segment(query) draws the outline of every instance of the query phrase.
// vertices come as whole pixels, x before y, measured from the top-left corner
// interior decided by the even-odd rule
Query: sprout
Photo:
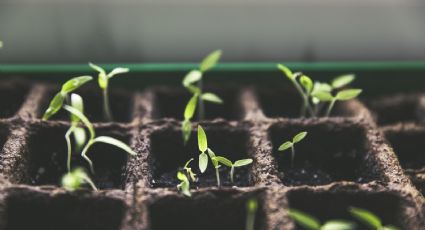
[[[184,169],[186,173],[192,181],[192,182],[196,182],[197,180],[196,175],[189,166],[189,165],[191,162],[192,160],[193,162],[193,158],[190,159],[190,160],[185,163],[187,164],[185,164],[183,169]]]
[[[55,114],[62,108],[63,104],[69,93],[71,93],[83,85],[92,80],[92,76],[79,76],[81,77],[76,77],[69,80],[63,84],[59,93],[57,93],[51,101],[48,108],[45,112],[42,118],[43,120],[47,120],[52,116]]]
[[[65,139],[67,144],[67,169],[69,173],[71,169],[71,162],[72,148],[70,136],[73,135],[76,146],[76,151],[81,151],[83,147],[87,140],[86,132],[85,132],[84,128],[80,127],[79,128],[80,118],[72,114],[71,115],[71,125],[69,129],[67,131],[65,135]],[[72,107],[73,107],[82,113],[84,113],[84,106],[83,99],[77,94],[71,94],[71,103]]]
[[[215,156],[213,159],[221,163],[226,166],[230,167],[231,168],[230,173],[230,178],[232,183],[234,183],[234,169],[236,168],[245,166],[250,164],[254,161],[251,159],[244,159],[238,160],[233,163],[228,159],[222,156]]]
[[[177,176],[177,177],[181,182],[177,185],[177,189],[183,193],[181,194],[183,194],[189,197],[191,196],[190,189],[190,183],[188,178],[185,173],[178,171]]]
[[[255,224],[255,217],[258,207],[258,203],[256,199],[252,198],[248,200],[246,204],[247,215],[246,222],[246,230],[254,230]]]
[[[103,104],[104,116],[107,121],[112,121],[113,119],[112,113],[110,108],[108,88],[109,84],[109,79],[119,74],[121,74],[129,72],[129,69],[120,67],[114,68],[111,72],[107,73],[106,72],[103,68],[92,63],[88,63],[90,67],[98,72],[98,84],[101,89],[103,93]]]
[[[305,138],[308,133],[304,131],[299,133],[292,138],[292,141],[287,141],[280,145],[280,146],[278,149],[278,151],[284,151],[290,148],[291,148],[291,167],[293,167],[294,160],[295,154],[295,144],[299,142]]]
[[[203,173],[205,172],[208,166],[208,157],[210,158],[214,166],[217,180],[217,186],[220,187],[220,179],[219,170],[218,170],[220,167],[219,162],[215,159],[216,155],[208,146],[207,137],[205,132],[202,126],[198,125],[198,148],[201,153],[200,152],[199,159],[199,168],[202,174]]]
[[[77,168],[70,172],[69,172],[62,177],[62,182],[61,180],[62,185],[66,190],[73,191],[80,189],[84,184],[88,184],[92,189],[96,191],[98,190],[93,182],[85,172],[82,168]]]
[[[355,223],[349,221],[343,220],[331,220],[327,221],[323,224],[321,224],[319,220],[312,216],[308,214],[298,210],[294,209],[288,209],[288,214],[293,220],[304,228],[308,230],[354,230],[356,226],[355,227]]]
[[[335,97],[329,92],[324,91],[320,91],[316,92],[313,96],[324,102],[330,102],[328,108],[327,108],[325,116],[329,116],[334,105],[336,101],[345,101],[350,100],[358,96],[362,91],[361,89],[348,89],[338,92]]]
[[[219,104],[223,103],[222,99],[215,94],[210,92],[203,92],[202,82],[202,78],[205,72],[209,71],[211,69],[216,65],[220,58],[222,53],[221,50],[216,50],[205,57],[199,66],[199,69],[193,70],[188,73],[182,81],[182,85],[193,95],[187,104],[184,111],[184,120],[182,123],[182,135],[185,144],[190,139],[191,129],[191,119],[192,119],[197,106],[199,107],[198,111],[199,115],[199,120],[203,120],[205,115],[204,101],[206,101],[214,103]]]
[[[92,172],[94,173],[94,169],[93,164],[91,160],[87,155],[89,149],[96,143],[104,143],[112,145],[117,147],[125,151],[129,154],[132,155],[136,155],[136,154],[129,146],[122,142],[114,138],[107,136],[102,136],[96,137],[95,131],[92,124],[88,119],[82,112],[75,108],[67,105],[64,105],[64,109],[73,115],[79,118],[84,125],[86,126],[88,130],[90,135],[89,134],[90,137],[87,143],[83,149],[81,153],[81,156],[89,163],[91,171]]]
[[[372,230],[398,230],[399,228],[390,225],[386,226],[383,225],[382,222],[378,216],[367,210],[354,207],[350,207],[349,210],[352,216],[361,222],[365,224]]]

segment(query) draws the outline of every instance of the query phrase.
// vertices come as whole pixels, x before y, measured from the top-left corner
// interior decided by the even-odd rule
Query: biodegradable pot
[[[2,82],[0,86],[4,98],[12,98],[1,102],[0,113],[0,229],[88,229],[92,230],[145,229],[159,230],[172,229],[245,229],[246,213],[245,205],[248,199],[255,198],[260,203],[256,213],[255,229],[302,229],[289,218],[286,209],[295,208],[308,212],[323,221],[333,218],[351,219],[346,208],[353,206],[369,209],[381,217],[385,224],[392,224],[405,229],[421,229],[424,225],[425,200],[422,193],[425,183],[423,176],[424,158],[419,156],[425,131],[420,123],[422,119],[422,95],[398,96],[398,101],[387,97],[367,101],[370,110],[357,100],[338,102],[330,118],[296,118],[300,108],[300,99],[292,90],[255,87],[210,88],[225,99],[224,106],[206,104],[206,119],[193,121],[193,134],[188,144],[183,146],[181,134],[181,120],[184,108],[190,95],[178,87],[156,87],[137,92],[111,90],[111,103],[116,122],[103,122],[99,89],[85,87],[78,91],[86,100],[87,116],[93,121],[97,133],[115,137],[129,144],[138,156],[131,157],[111,146],[98,144],[90,152],[96,172],[92,177],[101,190],[95,193],[87,189],[76,192],[68,192],[58,186],[60,178],[66,171],[66,147],[63,135],[70,124],[66,113],[60,113],[50,121],[41,121],[40,117],[59,86],[54,85],[8,82]],[[198,153],[196,139],[196,126],[200,122],[207,133],[209,145],[215,152],[232,160],[250,157],[254,164],[235,170],[235,184],[230,183],[227,170],[224,166],[220,173],[223,186],[217,189],[214,172],[210,170],[201,175],[197,167]],[[192,198],[185,197],[177,191],[176,171],[190,158],[195,158],[191,168],[199,175],[199,181],[192,184]],[[294,167],[290,167],[290,153],[277,151],[279,145],[301,131],[308,131],[307,138],[297,145]],[[75,154],[72,165],[87,167],[85,162]],[[391,117],[397,111],[406,111]],[[356,223],[364,230],[362,223]]]

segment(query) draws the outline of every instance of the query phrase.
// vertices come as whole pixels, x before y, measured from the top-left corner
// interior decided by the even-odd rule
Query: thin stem
[[[94,142],[92,141],[94,140],[90,140],[87,144],[82,151],[81,155],[89,164],[91,172],[94,174],[94,169],[93,164],[90,158],[86,155],[89,149]]]
[[[230,178],[232,183],[234,183],[234,166],[232,166],[230,172]]]
[[[205,118],[205,107],[204,102],[199,94],[198,101],[198,107],[199,107],[198,111],[198,115],[199,121],[204,120]],[[198,87],[201,91],[202,92],[203,83],[202,79],[198,81]]]
[[[255,212],[252,212],[248,211],[246,222],[246,230],[254,230],[255,222]]]
[[[85,176],[82,178],[82,179],[89,184],[92,189],[96,191],[98,191],[98,190],[94,183],[89,177]]]
[[[313,116],[314,114],[314,112],[311,107],[308,100],[308,97],[304,92],[301,87],[296,80],[292,80],[293,83],[295,87],[301,96],[303,100],[304,105],[303,103],[302,112],[304,108]],[[301,116],[305,117],[305,114],[301,114]]]
[[[219,167],[215,168],[217,181],[217,186],[220,187],[221,185],[220,181],[220,177],[218,168]]]
[[[292,144],[291,149],[291,168],[293,168],[294,164],[295,150],[294,144]]]
[[[104,116],[106,121],[113,121],[112,113],[110,108],[109,97],[108,88],[104,88],[106,89],[103,89],[103,102]]]
[[[67,131],[65,135],[66,142],[67,146],[67,169],[69,173],[71,169],[71,158],[72,150],[70,136],[72,133],[74,129],[74,126],[71,126]]]
[[[327,109],[325,116],[328,117],[329,117],[332,109],[336,101],[335,97],[330,103]]]

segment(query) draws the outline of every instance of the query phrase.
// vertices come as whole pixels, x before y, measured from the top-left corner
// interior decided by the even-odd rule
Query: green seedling
[[[51,101],[49,105],[42,118],[43,120],[47,120],[61,109],[64,103],[64,102],[67,98],[69,93],[71,93],[83,85],[92,80],[92,76],[79,76],[81,77],[76,77],[69,80],[62,85],[60,92],[57,93]]]
[[[208,149],[208,143],[206,134],[202,126],[198,125],[198,147],[200,152],[199,159],[199,168],[202,174],[203,173],[205,172],[208,166],[208,157],[210,158],[215,169],[215,172],[217,180],[217,185],[219,188],[221,184],[220,181],[219,169],[220,167],[219,162],[215,159],[216,155],[209,147]]]
[[[329,220],[322,224],[318,219],[308,214],[298,210],[294,209],[289,209],[288,211],[288,215],[297,223],[305,229],[310,230],[354,230],[356,226],[354,222],[343,220]]]
[[[89,138],[81,153],[81,156],[89,163],[90,167],[92,173],[94,173],[94,168],[93,163],[89,157],[88,158],[87,154],[89,150],[94,144],[99,143],[104,143],[112,145],[117,147],[125,151],[129,154],[133,156],[137,154],[127,145],[119,140],[116,139],[108,136],[102,136],[96,137],[96,134],[93,125],[83,113],[79,110],[73,107],[64,104],[63,108],[71,114],[79,118],[79,119],[87,128],[89,132]]]
[[[308,133],[304,131],[299,133],[292,138],[292,141],[287,141],[280,145],[280,146],[278,149],[278,151],[284,151],[290,148],[291,148],[291,166],[292,168],[294,164],[295,150],[295,144],[301,141],[306,137]]]
[[[80,122],[80,118],[72,114],[71,115],[71,125],[70,127],[67,131],[65,135],[65,139],[67,144],[67,169],[69,173],[71,169],[72,144],[71,146],[71,135],[73,135],[76,147],[77,152],[81,151],[85,144],[87,140],[86,132],[85,132],[84,128],[80,127],[79,126]],[[83,113],[84,113],[84,106],[83,99],[77,94],[71,94],[71,106]]]
[[[334,96],[329,92],[323,91],[319,91],[313,94],[313,96],[323,102],[329,102],[329,105],[326,111],[326,112],[325,116],[329,116],[336,101],[345,101],[353,99],[357,97],[363,91],[360,89],[348,89],[340,91]]]
[[[177,189],[182,192],[185,196],[191,197],[190,188],[190,183],[188,178],[184,172],[178,171],[177,176],[178,180],[182,181],[177,185]]]
[[[73,191],[81,189],[84,184],[88,184],[92,189],[96,191],[98,190],[93,182],[90,178],[82,168],[77,168],[70,172],[69,172],[62,177],[62,187],[69,191]]]
[[[193,160],[193,158],[192,158],[188,161],[187,161],[183,168],[183,169],[186,173],[187,177],[188,175],[189,177],[192,181],[192,182],[196,182],[197,180],[196,175],[189,166],[189,165]]]
[[[198,114],[199,120],[204,120],[205,114],[204,101],[219,104],[223,103],[223,101],[220,97],[213,93],[209,92],[203,92],[203,83],[202,79],[204,74],[215,66],[219,60],[222,54],[221,50],[216,50],[205,57],[197,69],[190,71],[184,78],[182,82],[183,85],[192,95],[185,108],[184,113],[184,120],[182,123],[182,135],[185,144],[190,139],[191,129],[191,120],[193,117],[198,105]]]
[[[231,168],[230,173],[230,178],[232,183],[234,183],[234,169],[236,168],[245,166],[250,164],[254,161],[251,159],[244,159],[238,160],[233,163],[228,159],[222,156],[217,156],[213,158],[213,159],[226,166]]]
[[[374,230],[399,230],[399,228],[390,225],[384,226],[381,220],[378,216],[371,212],[367,210],[354,207],[350,207],[349,210],[352,216],[369,227],[369,229]]]
[[[248,200],[246,204],[247,215],[245,229],[248,230],[254,230],[255,224],[255,217],[258,207],[258,203],[256,199],[252,198]]]
[[[101,67],[92,63],[89,63],[89,66],[93,69],[99,73],[98,76],[98,84],[102,91],[103,97],[103,104],[104,116],[107,121],[113,121],[113,117],[109,101],[109,80],[115,76],[119,74],[123,74],[129,72],[129,69],[127,68],[118,67],[113,69],[112,71],[108,73]]]

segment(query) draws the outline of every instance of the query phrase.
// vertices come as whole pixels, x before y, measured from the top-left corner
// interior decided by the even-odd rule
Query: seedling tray
[[[191,140],[186,146],[182,144],[180,122],[185,104],[190,96],[178,84],[186,70],[194,65],[126,65],[133,69],[133,76],[117,81],[117,87],[111,89],[111,104],[117,122],[101,122],[100,92],[97,88],[85,87],[78,91],[86,101],[87,113],[98,133],[115,137],[129,144],[136,153],[137,157],[129,157],[111,147],[99,145],[90,153],[97,170],[93,179],[100,188],[99,193],[86,190],[69,192],[57,186],[65,171],[66,149],[64,134],[70,125],[65,114],[59,114],[51,121],[42,121],[40,117],[63,80],[90,70],[78,65],[54,66],[19,66],[7,65],[0,68],[3,76],[0,80],[1,103],[0,108],[0,229],[88,229],[92,230],[145,229],[159,230],[172,229],[245,229],[246,212],[245,205],[248,199],[257,198],[259,206],[256,216],[255,229],[303,229],[290,219],[286,210],[290,208],[302,210],[313,215],[323,221],[336,218],[351,219],[346,209],[350,206],[365,208],[380,216],[384,224],[392,224],[404,229],[422,229],[425,224],[425,158],[423,154],[425,147],[425,95],[419,92],[405,93],[417,89],[420,79],[414,77],[425,72],[425,66],[422,62],[412,63],[334,63],[310,64],[296,63],[288,66],[322,76],[333,76],[342,72],[355,72],[358,76],[359,85],[366,93],[363,98],[337,104],[333,116],[326,118],[297,119],[300,101],[283,78],[279,78],[272,64],[223,64],[207,78],[207,85],[224,98],[225,106],[206,106],[207,119],[200,122],[208,134],[208,140],[217,152],[228,153],[231,160],[249,157],[255,161],[252,165],[236,172],[237,187],[231,187],[226,175],[222,173],[223,187],[215,188],[215,179],[206,174],[202,183],[196,184],[191,199],[182,195],[176,190],[175,170],[191,157],[197,158],[196,120]],[[309,136],[297,149],[294,168],[289,170],[290,155],[276,151],[280,144],[302,130],[308,130]],[[374,91],[376,85],[389,78],[388,84]],[[417,80],[415,84],[403,74],[411,75]]]

